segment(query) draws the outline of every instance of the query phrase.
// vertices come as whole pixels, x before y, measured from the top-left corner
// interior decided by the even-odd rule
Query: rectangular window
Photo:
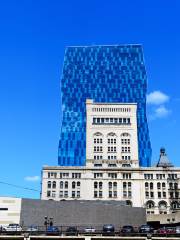
[[[77,198],[80,198],[80,191],[77,191]]]
[[[51,191],[47,191],[47,197],[50,197],[51,195]]]
[[[109,198],[112,198],[112,191],[109,191]]]
[[[75,191],[72,191],[72,198],[75,198]]]
[[[161,192],[158,192],[158,198],[161,198]]]
[[[103,196],[102,191],[99,191],[99,198],[102,198]]]
[[[166,198],[166,192],[163,192],[163,198]]]
[[[63,191],[60,191],[59,193],[59,197],[62,198],[63,198]]]
[[[97,198],[97,191],[94,191],[94,198]]]
[[[150,192],[150,197],[153,198],[154,198],[154,192]]]

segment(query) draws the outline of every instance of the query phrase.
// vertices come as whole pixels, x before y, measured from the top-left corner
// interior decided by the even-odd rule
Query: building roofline
[[[61,170],[80,170],[96,170],[98,171],[102,170],[119,171],[146,171],[144,172],[153,171],[158,171],[156,172],[163,171],[180,171],[180,167],[169,167],[165,168],[161,167],[98,167],[80,166],[50,166],[44,165],[46,166],[43,166],[42,170]]]
[[[72,48],[76,47],[79,48],[84,47],[88,48],[95,47],[116,47],[114,46],[118,47],[131,46],[141,46],[142,48],[142,44],[136,44],[138,43],[134,44],[101,44],[103,45],[99,44],[85,45],[78,45],[66,46],[66,48]]]

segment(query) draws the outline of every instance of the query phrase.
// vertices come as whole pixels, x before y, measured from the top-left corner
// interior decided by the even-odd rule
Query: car
[[[34,232],[38,231],[38,227],[33,225],[32,225],[28,227],[27,230],[29,232]]]
[[[96,231],[96,229],[92,227],[88,227],[84,229],[84,233],[86,234],[91,233],[95,233]]]
[[[176,229],[172,227],[163,227],[159,229],[158,229],[156,233],[161,234],[175,234],[176,233]]]
[[[134,230],[133,226],[129,225],[126,225],[122,227],[121,232],[122,233],[133,233],[134,231]]]
[[[78,234],[77,227],[73,226],[71,226],[67,228],[66,231],[66,236],[77,236]]]
[[[167,234],[167,229],[164,227],[160,228],[156,231],[156,233],[161,234]]]
[[[46,231],[46,235],[60,235],[61,233],[58,227],[54,226],[49,226]]]
[[[6,231],[5,227],[1,226],[0,227],[0,232],[2,232]]]
[[[175,230],[177,234],[180,234],[180,226],[176,226],[176,229]]]
[[[114,225],[110,224],[106,224],[103,226],[103,230],[101,231],[103,231],[103,235],[115,235],[115,229]]]
[[[6,231],[15,231],[13,232],[18,231],[22,231],[22,227],[18,224],[9,224],[6,228],[5,226]]]
[[[145,224],[143,226],[142,224],[139,228],[139,233],[153,233],[154,232],[154,228],[149,225]]]

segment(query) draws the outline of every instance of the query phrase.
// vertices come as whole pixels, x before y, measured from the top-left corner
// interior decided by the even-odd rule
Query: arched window
[[[178,188],[178,183],[174,183],[174,189],[177,190]]]
[[[153,183],[151,181],[150,185],[150,189],[153,189]]]
[[[161,187],[161,183],[159,181],[157,184],[157,189],[160,189]]]
[[[60,187],[62,190],[63,187],[63,183],[64,185],[63,181],[60,181]]]
[[[112,182],[110,182],[108,184],[110,189],[111,187],[112,189]]]
[[[94,144],[102,144],[103,142],[103,134],[99,132],[97,132],[93,134]]]
[[[72,185],[73,190],[76,186],[76,182],[73,181],[72,184]]]
[[[147,182],[145,182],[145,188],[148,188],[149,187],[149,183]]]
[[[102,189],[103,185],[103,183],[101,182],[99,182],[99,189]]]
[[[115,133],[111,132],[107,134],[107,141],[108,145],[111,144],[115,145],[116,143],[117,145],[117,135]]]
[[[155,207],[155,203],[152,201],[147,201],[146,203],[146,207],[147,209],[151,209]]]
[[[66,180],[65,184],[65,188],[68,188],[68,182]]]
[[[114,182],[113,184],[113,188],[114,186],[116,189],[117,185],[117,182]]]
[[[56,181],[53,181],[52,188],[56,188]]]
[[[79,180],[77,183],[77,187],[80,187],[81,184]]]
[[[97,188],[98,187],[98,183],[96,182],[94,182],[94,188]]]
[[[125,132],[121,134],[121,137],[131,137],[131,135],[129,133]]]
[[[132,201],[128,200],[126,200],[126,204],[127,206],[131,206],[132,208],[133,203],[132,205]]]
[[[51,188],[51,181],[48,181],[47,186],[47,188]]]
[[[162,185],[163,188],[167,187],[166,186],[165,182],[163,182]]]
[[[166,210],[167,206],[167,202],[163,201],[160,201],[158,205],[159,209],[162,210]]]

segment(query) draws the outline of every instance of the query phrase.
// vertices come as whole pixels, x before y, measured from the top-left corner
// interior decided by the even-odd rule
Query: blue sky
[[[148,80],[148,91],[149,97],[148,112],[150,133],[153,151],[152,164],[159,158],[159,148],[164,145],[171,160],[176,166],[180,166],[179,158],[180,112],[180,63],[179,59],[180,53],[180,14],[180,1],[158,0],[147,1],[143,0],[113,0],[109,1],[101,0],[48,0],[7,0],[0,3],[0,76],[1,83],[0,94],[0,153],[1,163],[0,174],[0,195],[23,197],[39,197],[39,192],[25,190],[7,185],[1,183],[4,182],[40,190],[41,165],[57,165],[58,140],[60,132],[60,80],[65,46],[74,45],[107,44],[139,43],[143,44]]]

